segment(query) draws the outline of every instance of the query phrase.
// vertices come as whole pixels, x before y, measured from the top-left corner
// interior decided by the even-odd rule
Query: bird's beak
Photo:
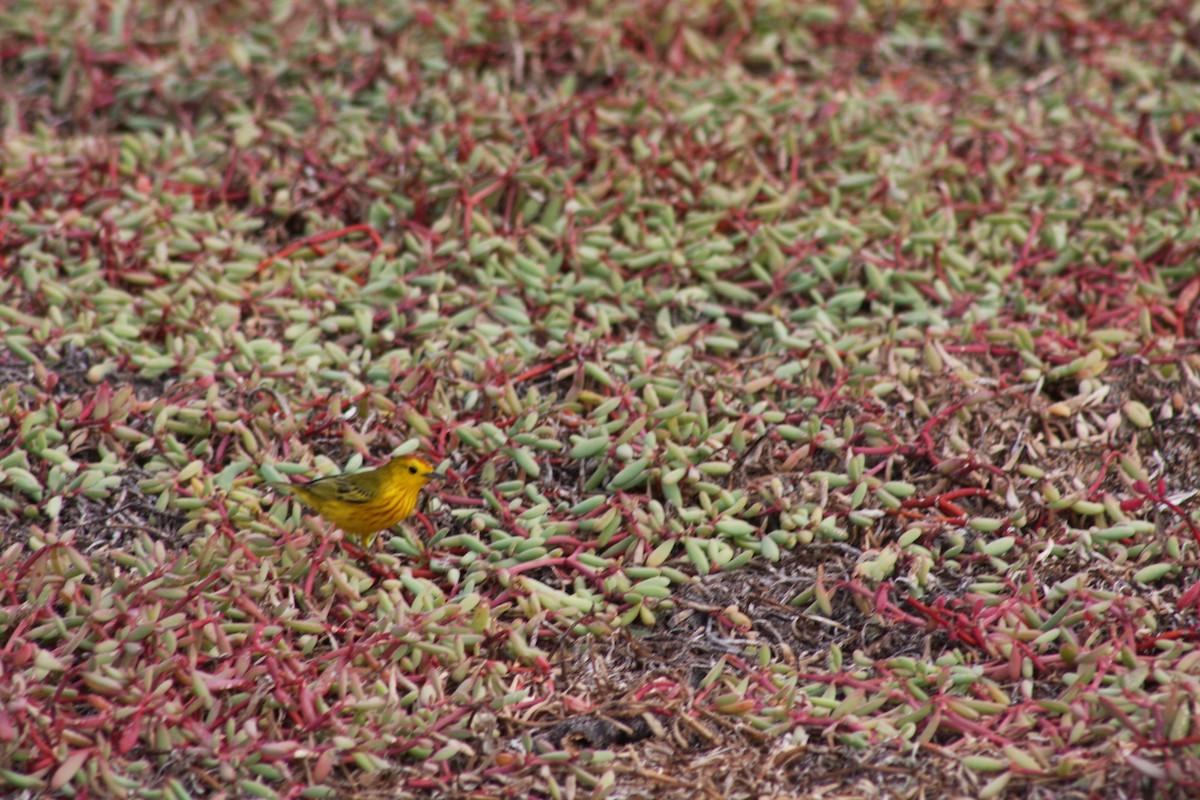
[[[447,479],[448,476],[442,472],[431,472],[426,474],[426,479],[430,481],[438,481]]]

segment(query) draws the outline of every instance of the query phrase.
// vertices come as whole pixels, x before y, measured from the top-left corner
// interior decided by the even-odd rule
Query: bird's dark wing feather
[[[331,476],[315,480],[303,486],[314,495],[322,499],[335,499],[345,503],[358,504],[364,504],[371,501],[372,495],[364,488],[342,476]]]

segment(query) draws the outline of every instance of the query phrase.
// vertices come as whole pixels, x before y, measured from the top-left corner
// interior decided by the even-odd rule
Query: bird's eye
[[[409,472],[412,474],[416,474],[418,471],[416,467],[414,466],[409,466]]]

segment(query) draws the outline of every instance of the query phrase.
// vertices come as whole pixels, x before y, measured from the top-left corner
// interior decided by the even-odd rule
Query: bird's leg
[[[425,539],[418,534],[415,534],[407,528],[401,527],[401,532],[408,543],[412,544],[418,564],[422,564],[427,568],[431,562],[431,556],[426,543]]]
[[[389,533],[399,541],[398,548],[399,554],[407,557],[420,559],[425,553],[424,541],[418,536],[414,536],[403,523],[398,523],[389,529]]]
[[[366,549],[361,547],[357,541],[353,541],[351,537],[344,534],[342,540],[342,545],[346,552],[354,558],[361,561],[367,558],[367,554]]]
[[[429,563],[431,557],[426,539],[418,534],[415,536],[416,544],[422,556],[427,564]]]
[[[358,560],[373,577],[374,579],[370,587],[365,591],[369,591],[378,587],[381,581],[388,579],[396,579],[396,575],[389,567],[386,558],[380,558],[380,553],[378,541],[381,537],[377,534],[372,538],[371,543],[358,552]]]

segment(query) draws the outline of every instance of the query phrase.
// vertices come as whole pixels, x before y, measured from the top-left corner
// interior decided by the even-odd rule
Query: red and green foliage
[[[0,11],[0,793],[92,797],[698,797],[929,795],[1072,797],[1190,793],[1200,788],[1199,441],[1200,17],[1190,3],[793,3],[776,0],[565,2],[15,2]],[[373,464],[400,448],[437,459],[452,478],[375,556],[365,559],[263,482]]]

